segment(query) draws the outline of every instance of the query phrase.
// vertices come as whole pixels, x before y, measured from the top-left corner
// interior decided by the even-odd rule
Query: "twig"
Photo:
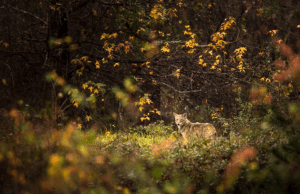
[[[9,65],[5,63],[5,65],[9,68],[11,75],[12,84],[13,88],[12,86],[13,98],[13,105],[16,106],[16,102],[15,89],[14,79],[12,70]]]
[[[47,25],[47,22],[42,19],[39,17],[29,12],[19,9],[8,4],[4,3],[6,5],[11,8],[21,12],[25,14],[26,14],[30,15],[34,17],[42,22]]]
[[[191,93],[202,92],[202,89],[198,90],[188,90],[182,91],[178,90],[171,86],[167,84],[162,82],[158,82],[158,83],[166,86],[174,90],[175,92],[180,93]]]
[[[241,42],[242,41],[238,41],[239,43],[248,47],[249,47],[261,50],[265,51],[267,49],[262,49],[258,47],[251,46]]]

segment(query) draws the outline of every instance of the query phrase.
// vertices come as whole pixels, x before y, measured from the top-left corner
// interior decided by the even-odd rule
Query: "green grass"
[[[17,193],[21,192],[38,193],[138,193],[214,193],[234,189],[240,191],[249,187],[253,184],[253,180],[260,177],[260,167],[267,163],[270,152],[270,147],[285,141],[282,134],[268,131],[243,129],[243,133],[233,133],[227,137],[220,136],[214,141],[204,141],[196,138],[184,142],[178,133],[171,126],[165,125],[162,121],[148,126],[132,128],[127,132],[112,133],[108,131],[100,135],[94,130],[83,132],[77,129],[75,125],[70,124],[63,130],[53,130],[43,134],[38,133],[34,130],[25,130],[1,142],[0,162],[2,175],[0,177],[4,181],[2,191],[6,193]],[[239,156],[242,164],[235,167],[226,167],[234,154]],[[237,172],[234,174],[226,174],[228,168],[232,168]],[[251,157],[251,147],[256,151],[255,156]],[[227,179],[234,180],[227,185]]]

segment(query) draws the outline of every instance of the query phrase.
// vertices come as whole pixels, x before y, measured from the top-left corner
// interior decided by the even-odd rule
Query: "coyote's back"
[[[180,132],[184,138],[188,138],[190,136],[194,136],[199,138],[208,139],[214,139],[216,135],[216,130],[214,126],[212,124],[208,123],[197,123],[199,122],[194,123],[190,122],[187,118],[187,114],[179,114],[173,113],[175,118],[175,122]]]

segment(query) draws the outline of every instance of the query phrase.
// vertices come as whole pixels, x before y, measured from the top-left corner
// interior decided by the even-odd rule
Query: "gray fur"
[[[178,128],[180,133],[182,134],[183,138],[189,138],[189,136],[192,136],[205,139],[214,139],[216,135],[216,130],[214,126],[212,124],[208,123],[200,123],[198,122],[194,123],[190,122],[187,118],[187,114],[186,113],[182,114],[178,114],[174,113],[173,114],[175,118],[175,122]]]

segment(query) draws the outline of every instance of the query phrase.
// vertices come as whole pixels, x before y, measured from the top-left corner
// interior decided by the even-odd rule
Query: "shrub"
[[[114,133],[110,131],[101,134],[97,134],[98,129],[92,129],[85,131],[81,131],[76,123],[70,123],[60,130],[51,129],[46,133],[41,133],[39,129],[27,123],[21,129],[1,141],[0,157],[2,186],[0,190],[4,193],[19,193],[23,192],[38,193],[91,193],[95,192],[106,193],[196,193],[212,193],[230,191],[242,192],[255,184],[257,191],[263,190],[260,185],[272,184],[277,181],[268,182],[268,177],[279,170],[269,159],[271,148],[279,145],[283,142],[287,142],[282,133],[271,128],[253,128],[245,130],[232,130],[229,137],[219,136],[215,141],[194,138],[184,141],[172,126],[161,121],[145,126],[139,126],[130,129],[130,132],[122,132]],[[291,158],[287,161],[297,161],[296,149],[294,144],[287,144],[288,149],[295,153],[288,156],[281,152],[272,151],[279,156]],[[239,119],[247,121],[248,114],[240,114]],[[232,122],[232,129],[239,129],[238,122]],[[231,168],[238,172],[233,174],[227,173]],[[235,161],[242,161],[235,166],[229,165]],[[255,154],[247,154],[250,150],[255,150]],[[296,172],[293,181],[298,180]]]

